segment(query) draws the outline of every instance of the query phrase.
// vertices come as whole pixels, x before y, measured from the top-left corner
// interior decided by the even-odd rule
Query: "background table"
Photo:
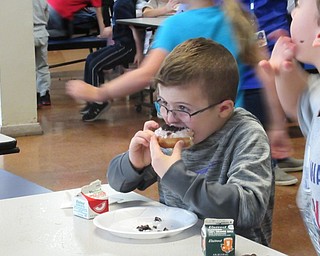
[[[5,199],[24,196],[39,194],[45,193],[52,192],[52,191],[32,182],[5,170],[0,169],[0,199]],[[1,253],[1,248],[0,251]]]
[[[73,216],[72,209],[61,209],[61,204],[71,199],[80,189],[76,189],[10,199],[0,200],[0,224],[2,231],[0,235],[0,255],[8,255],[12,256],[21,255],[69,256],[78,255],[101,255],[112,256],[116,255],[131,256],[154,255],[152,256],[176,255],[193,256],[202,255],[200,240],[200,231],[203,221],[199,221],[196,225],[173,237],[155,240],[138,240],[119,238],[105,231],[95,227],[92,220],[88,220]],[[151,200],[136,193],[132,192],[126,194],[118,193],[111,189],[108,185],[104,185],[104,188],[111,197],[113,196],[124,200],[109,206],[111,211],[119,208],[136,206],[159,205],[159,203]],[[283,256],[283,254],[239,236],[236,236],[236,256],[240,256],[246,253],[255,253],[259,256]]]
[[[117,23],[135,27],[144,30],[145,32],[149,31],[153,34],[154,34],[156,30],[161,24],[168,16],[161,16],[159,17],[146,17],[127,19],[117,19],[116,21]],[[148,87],[150,88],[145,89],[140,92],[140,100],[136,106],[136,111],[141,113],[142,107],[147,107],[151,109],[151,114],[154,118],[157,114],[157,112],[154,106],[154,96],[153,96],[155,89],[151,86]],[[148,102],[145,102],[145,95],[144,93],[148,94],[149,97]],[[149,38],[144,39],[149,40],[148,47],[150,44],[150,40],[151,35],[149,35]],[[145,36],[147,36],[148,37],[146,33]]]
[[[161,17],[156,17],[152,18],[148,17],[135,18],[129,19],[117,19],[116,22],[120,24],[132,25],[134,26],[147,28],[151,28],[156,29],[159,25],[160,27],[161,23],[169,16],[159,16]]]

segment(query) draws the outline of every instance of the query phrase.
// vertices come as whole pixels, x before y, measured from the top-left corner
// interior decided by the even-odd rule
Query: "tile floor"
[[[65,95],[64,84],[69,79],[82,78],[83,63],[68,66],[51,70],[52,74],[51,107],[44,107],[38,110],[38,118],[45,134],[38,136],[29,136],[17,138],[21,153],[12,155],[0,156],[0,167],[54,191],[79,187],[97,179],[107,182],[105,175],[110,159],[117,154],[126,150],[130,139],[136,131],[142,127],[143,122],[150,118],[149,111],[145,108],[140,114],[135,111],[135,100],[120,99],[113,102],[112,107],[108,112],[103,114],[100,120],[90,123],[85,123],[81,121],[79,112],[84,102],[77,102]],[[298,185],[284,187],[276,187],[276,202],[274,216],[273,236],[272,247],[289,255],[304,256],[311,256],[316,255],[309,240],[300,217],[295,201]],[[290,131],[295,151],[293,156],[303,158],[304,144],[304,139],[295,125],[291,125]],[[65,60],[73,60],[75,55],[87,56],[87,51],[49,52],[49,64]],[[157,200],[157,188],[154,186],[141,193]],[[293,174],[301,181],[301,171]]]

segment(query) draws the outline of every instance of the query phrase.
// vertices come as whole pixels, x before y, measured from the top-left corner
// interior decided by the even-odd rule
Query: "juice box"
[[[208,218],[204,220],[204,223],[201,230],[201,240],[203,255],[206,256],[235,256],[235,235],[234,230],[233,219],[220,219]]]
[[[101,180],[97,180],[81,188],[81,192],[74,197],[73,204],[73,215],[88,219],[92,219],[99,214],[109,211],[109,206],[108,197],[106,193],[102,191],[101,184]]]

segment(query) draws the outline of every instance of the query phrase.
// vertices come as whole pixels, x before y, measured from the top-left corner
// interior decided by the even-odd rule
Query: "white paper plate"
[[[191,212],[180,208],[161,206],[160,207],[154,206],[147,207],[134,207],[124,208],[102,214],[95,217],[93,221],[94,225],[115,235],[120,237],[136,239],[155,239],[173,236],[196,224],[198,220],[197,216]],[[152,230],[144,231],[140,231],[136,228],[142,225],[149,225]],[[156,217],[162,218],[160,222],[154,221]],[[168,230],[162,230],[166,228]]]

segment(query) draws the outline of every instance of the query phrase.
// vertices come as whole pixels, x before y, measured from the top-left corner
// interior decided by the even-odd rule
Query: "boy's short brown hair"
[[[223,46],[209,39],[201,38],[197,38],[188,40],[175,47],[173,51],[167,56],[155,78],[155,83],[164,86],[199,86],[203,93],[204,97],[207,97],[209,103],[217,102],[228,99],[235,101],[239,80],[239,76],[237,62],[229,51]]]

